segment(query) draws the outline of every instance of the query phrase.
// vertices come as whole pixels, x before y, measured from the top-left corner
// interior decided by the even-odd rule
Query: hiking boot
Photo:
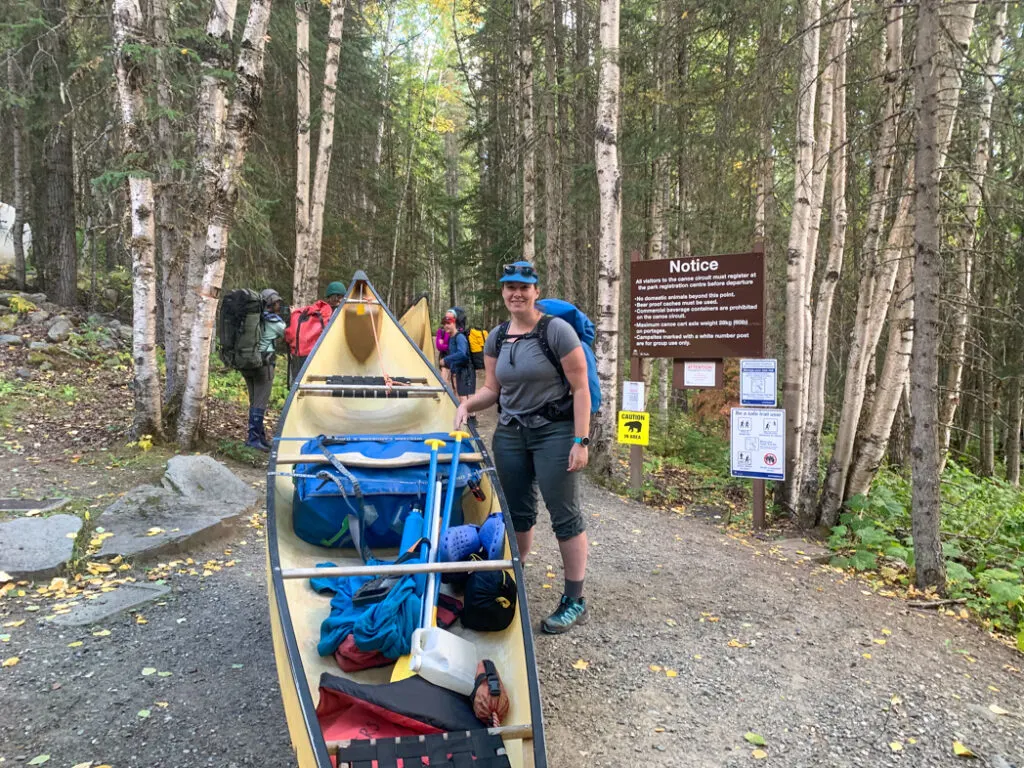
[[[550,634],[559,634],[569,631],[574,625],[586,623],[588,616],[585,598],[572,599],[563,594],[558,608],[548,617],[541,621],[541,631]]]
[[[245,445],[250,448],[264,452],[269,452],[269,447],[261,440],[261,434],[263,427],[263,416],[264,412],[260,409],[250,408],[248,418],[248,433]]]

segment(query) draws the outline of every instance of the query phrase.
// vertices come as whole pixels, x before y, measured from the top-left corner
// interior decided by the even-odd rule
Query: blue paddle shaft
[[[457,475],[462,439],[456,438],[452,454],[451,466],[442,516],[440,532],[440,537],[444,536],[449,527],[457,482]],[[441,583],[439,578],[435,583],[435,588],[433,596],[433,604],[437,602]]]

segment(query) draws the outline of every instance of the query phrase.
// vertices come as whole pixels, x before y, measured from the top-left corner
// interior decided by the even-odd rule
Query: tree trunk
[[[296,134],[295,248],[293,283],[293,306],[309,305],[317,297],[307,295],[307,288],[310,282],[307,272],[309,267],[310,205],[309,195],[310,179],[310,76],[309,35],[310,13],[309,0],[295,0],[296,26]]]
[[[113,27],[116,81],[122,131],[122,150],[125,163],[129,168],[137,162],[143,166],[129,171],[129,206],[131,225],[129,248],[132,266],[133,304],[133,351],[134,373],[133,387],[135,399],[133,435],[139,437],[145,434],[162,436],[160,379],[156,353],[157,302],[156,297],[154,195],[143,138],[147,121],[145,101],[146,85],[142,63],[134,58],[131,51],[145,42],[142,13],[138,0],[113,0]]]
[[[786,352],[783,390],[786,415],[786,478],[783,503],[792,510],[797,509],[798,482],[803,436],[802,416],[806,411],[804,400],[805,349],[811,332],[806,323],[808,271],[814,269],[808,259],[808,235],[811,228],[814,158],[814,124],[819,56],[821,0],[803,0],[801,56],[797,112],[794,202],[787,253],[786,304]]]
[[[825,153],[832,170],[830,243],[826,266],[819,285],[812,330],[812,348],[806,397],[807,413],[804,429],[804,445],[801,457],[799,515],[802,527],[810,528],[816,523],[819,482],[819,463],[821,434],[825,412],[825,385],[830,323],[833,300],[843,263],[847,225],[846,194],[846,54],[852,11],[851,0],[845,0],[840,11],[840,17],[834,22],[829,49],[830,60],[826,71],[833,70],[832,77],[822,77],[823,98],[827,84],[834,89],[828,121],[832,130],[829,142],[835,151]],[[817,215],[819,222],[813,229],[808,248],[812,254],[816,248],[816,232],[820,224],[820,201]],[[825,170],[823,166],[818,172],[824,177]],[[822,125],[827,116],[822,114]]]
[[[549,290],[552,295],[562,295],[565,278],[561,244],[562,194],[562,174],[559,136],[556,131],[557,81],[558,60],[555,39],[555,0],[543,0],[544,18],[544,41],[545,88],[543,94],[543,105],[545,128],[544,150],[545,240],[544,258],[547,270]]]
[[[1021,455],[1022,407],[1022,397],[1021,374],[1019,370],[1010,380],[1008,399],[1009,419],[1006,448],[1006,481],[1015,487],[1020,485]],[[1021,363],[1020,357],[1018,353],[1018,367]]]
[[[998,409],[993,366],[993,330],[990,318],[994,305],[993,269],[989,269],[985,277],[980,298],[983,315],[980,321],[979,333],[980,377],[980,411],[981,433],[979,475],[983,477],[993,477],[995,473],[995,415]]]
[[[979,119],[977,141],[971,168],[968,174],[967,198],[957,254],[958,258],[956,287],[951,302],[953,330],[943,396],[940,404],[939,427],[939,442],[943,466],[949,449],[951,427],[960,398],[969,318],[968,309],[972,288],[974,252],[978,234],[977,228],[991,148],[992,109],[1007,25],[1007,2],[1002,2],[996,15],[992,39],[989,47],[986,66],[981,80],[982,96],[979,108]]]
[[[860,279],[855,319],[847,362],[841,413],[832,455],[827,472],[820,504],[820,519],[823,525],[830,527],[836,524],[845,494],[846,484],[866,392],[866,378],[874,356],[891,296],[897,266],[894,261],[879,258],[879,247],[888,199],[897,142],[898,126],[903,99],[902,56],[903,5],[895,2],[889,9],[883,42],[884,58],[884,79],[887,89],[878,145],[872,159],[873,180],[860,262]],[[901,211],[904,223],[909,213],[909,199]],[[898,214],[893,228],[903,227]]]
[[[14,277],[17,288],[23,292],[26,288],[26,256],[24,250],[24,231],[26,207],[24,145],[24,122],[23,109],[17,99],[12,98],[10,107],[11,119],[11,134],[14,218],[11,231],[15,261]],[[15,54],[8,54],[7,69],[8,88],[11,94],[22,94],[21,80]]]
[[[332,161],[337,81],[344,22],[346,0],[332,0],[331,4],[323,90],[321,99],[320,126],[310,208],[310,226],[307,263],[305,267],[305,280],[302,294],[294,300],[306,305],[317,299],[322,245],[323,222],[329,176]]]
[[[533,105],[532,26],[532,0],[517,0],[519,44],[519,71],[520,83],[519,104],[523,166],[522,175],[523,245],[522,258],[533,263],[535,259],[536,219],[536,180]]]
[[[214,180],[214,196],[210,202],[202,278],[192,328],[190,357],[177,434],[179,444],[184,448],[191,448],[196,441],[208,384],[210,350],[218,300],[223,279],[230,228],[238,193],[237,184],[262,97],[264,54],[272,0],[253,0],[250,5],[236,69],[237,83],[229,114],[223,125],[223,146],[218,158],[218,173]],[[224,6],[217,1],[213,16]]]
[[[596,425],[595,458],[600,457],[597,466],[599,471],[609,474],[612,464],[617,406],[617,385],[621,264],[621,241],[622,189],[617,147],[619,110],[619,0],[600,0],[600,36],[598,100],[595,140],[595,156],[600,205],[597,347],[598,373],[601,384],[603,407]]]

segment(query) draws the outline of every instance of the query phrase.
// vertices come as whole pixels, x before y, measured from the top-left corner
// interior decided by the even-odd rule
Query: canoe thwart
[[[395,565],[374,565],[340,566],[317,568],[302,568],[280,569],[282,579],[305,579],[325,577],[372,576],[438,573],[467,573],[479,571],[495,571],[513,569],[513,560],[486,560],[480,561],[440,562],[432,563],[406,563]]]
[[[383,459],[365,456],[358,452],[334,454],[347,467],[378,468],[400,468],[425,465],[429,464],[430,458],[429,454],[409,453],[394,457]],[[323,454],[300,454],[289,456],[277,456],[276,465],[290,465],[307,463],[318,464],[328,464]],[[460,463],[479,463],[483,461],[483,455],[479,453],[460,454]],[[451,463],[452,454],[438,454],[438,463]]]
[[[386,398],[437,397],[446,391],[444,387],[438,386],[412,385],[395,384],[389,387],[385,385],[341,384],[300,384],[297,389],[299,395],[365,398]]]
[[[418,760],[423,757],[442,756],[466,756],[465,764],[473,764],[477,761],[485,761],[489,765],[509,765],[504,748],[504,740],[532,739],[533,729],[531,725],[514,725],[468,731],[457,731],[438,734],[418,735],[376,739],[329,741],[327,747],[329,754],[337,757],[338,766],[370,765],[379,759],[386,761],[393,757],[402,757],[408,765],[412,758]],[[455,760],[455,765],[463,765],[462,761]],[[385,765],[392,763],[380,762]]]

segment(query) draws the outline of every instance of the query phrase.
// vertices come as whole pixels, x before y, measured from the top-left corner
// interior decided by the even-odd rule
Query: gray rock
[[[249,508],[242,504],[188,498],[172,490],[156,486],[139,486],[126,494],[103,512],[98,519],[103,527],[114,535],[104,541],[98,557],[119,555],[142,561],[170,552],[182,551],[220,536],[229,530],[231,522],[248,512]]]
[[[186,456],[175,456],[168,461],[166,472],[161,482],[165,489],[176,491],[191,501],[212,501],[239,505],[245,512],[254,509],[258,504],[259,496],[255,489],[243,482],[224,464],[207,455],[190,455]]]
[[[104,337],[99,340],[98,345],[101,349],[109,351],[118,349],[118,343],[108,337]]]
[[[17,325],[19,317],[16,313],[0,315],[0,331],[10,331]]]
[[[0,524],[0,570],[8,572],[15,579],[27,579],[46,578],[55,574],[72,556],[74,540],[69,534],[77,535],[82,526],[82,520],[75,515],[60,514],[47,517],[19,518]]]
[[[105,324],[109,328],[115,331],[121,327],[121,323],[115,318],[109,318]]]
[[[33,371],[27,368],[21,368],[15,369],[15,375],[20,378],[28,380],[34,378],[35,375]]]
[[[24,345],[24,340],[20,336],[9,334],[0,335],[0,345],[5,346],[13,345],[18,346]]]
[[[111,304],[115,304],[118,298],[118,294],[116,290],[109,288],[103,290],[102,294],[104,299]]]
[[[50,317],[50,313],[45,310],[39,309],[29,314],[28,317],[29,322],[34,325],[43,325]]]
[[[38,306],[39,305],[48,302],[48,296],[44,293],[35,293],[31,294],[28,294],[24,297],[31,301]]]
[[[831,560],[833,553],[818,543],[802,538],[786,538],[772,541],[770,545],[773,553],[778,554],[791,560],[804,561],[810,560],[819,563],[827,563]]]
[[[29,349],[35,351],[44,351],[50,349],[50,344],[46,342],[42,341],[34,341],[29,344]]]
[[[133,331],[132,327],[128,326],[118,325],[117,332],[123,341],[131,342],[133,338]]]
[[[43,372],[53,370],[54,366],[50,361],[44,360],[38,367],[39,371]]]
[[[152,584],[127,584],[119,586],[115,591],[102,594],[94,600],[86,601],[72,608],[70,613],[57,615],[51,623],[62,626],[83,626],[99,623],[117,614],[166,595],[170,590],[169,586]]]
[[[67,320],[63,318],[58,318],[50,327],[47,334],[48,339],[53,342],[57,343],[65,341],[70,334],[72,327],[71,323]]]

